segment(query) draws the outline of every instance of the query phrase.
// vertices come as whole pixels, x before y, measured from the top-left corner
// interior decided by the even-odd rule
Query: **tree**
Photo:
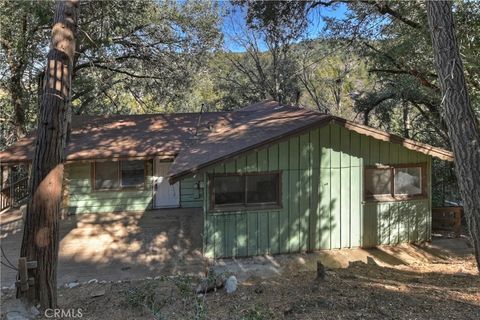
[[[45,56],[42,48],[45,44],[46,34],[46,27],[50,20],[51,1],[1,1],[0,6],[0,60],[6,63],[0,67],[2,75],[0,88],[6,90],[9,94],[9,101],[1,101],[3,112],[12,114],[1,114],[5,118],[10,120],[13,130],[3,129],[11,132],[13,136],[9,140],[16,140],[24,135],[27,129],[25,125],[29,114],[28,105],[32,104],[31,97],[27,92],[32,83],[24,78],[30,77],[35,78],[35,73],[32,61],[40,59]]]
[[[442,95],[442,115],[448,129],[448,133],[455,158],[455,166],[457,178],[464,205],[464,210],[476,257],[478,270],[480,271],[480,136],[479,125],[473,111],[470,101],[461,58],[455,32],[451,1],[427,1],[427,8],[428,20],[430,28],[434,55],[438,73],[438,78]]]
[[[219,29],[220,18],[217,3],[187,1],[181,2],[146,0],[106,0],[81,2],[82,15],[78,22],[78,36],[79,44],[74,59],[72,103],[72,111],[76,114],[97,114],[163,112],[182,105],[183,100],[188,97],[196,74],[201,70],[212,51],[218,47],[221,36]],[[0,2],[0,117],[5,120],[0,122],[0,149],[10,144],[26,133],[33,130],[36,122],[36,113],[40,101],[41,85],[45,63],[44,58],[48,51],[50,23],[53,19],[53,1],[24,1],[6,0]]]
[[[294,74],[298,71],[297,63],[292,54],[292,45],[301,36],[305,26],[304,20],[292,20],[291,17],[297,14],[303,5],[295,1],[246,1],[233,1],[237,8],[243,16],[244,21],[233,21],[238,23],[230,28],[239,30],[231,37],[231,41],[236,43],[240,47],[244,49],[245,54],[228,54],[224,57],[229,60],[231,68],[221,78],[230,86],[235,87],[237,91],[242,92],[244,97],[243,101],[251,102],[269,98],[284,103],[297,104],[299,99],[298,77]]]
[[[39,111],[36,144],[30,180],[30,199],[28,203],[20,256],[30,261],[37,261],[37,267],[33,270],[34,282],[34,296],[18,290],[17,295],[25,298],[34,303],[39,302],[43,308],[54,308],[57,303],[57,271],[59,232],[59,215],[62,191],[62,184],[68,123],[72,77],[79,0],[68,0],[56,2],[52,31],[51,46],[47,58],[42,98]]]

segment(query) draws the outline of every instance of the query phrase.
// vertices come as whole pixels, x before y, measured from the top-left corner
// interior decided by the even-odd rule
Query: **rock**
[[[161,278],[161,276],[156,276],[155,275],[154,280],[160,280]]]
[[[105,280],[103,280],[98,282],[101,284],[105,284],[108,282]]]
[[[227,293],[230,294],[236,291],[237,289],[237,279],[236,277],[232,275],[225,281],[225,288]]]
[[[80,285],[78,282],[70,282],[72,283],[68,283],[66,286],[71,289],[76,287]]]
[[[5,319],[8,320],[29,320],[29,317],[28,317],[20,312],[18,311],[11,311],[7,313]]]
[[[147,277],[144,279],[148,280],[152,280],[152,277]]]
[[[96,279],[92,279],[88,281],[88,284],[98,283],[98,280]]]
[[[35,318],[36,317],[40,314],[40,312],[35,306],[31,306],[29,309],[29,313]]]
[[[195,293],[200,293],[202,294],[217,290],[218,289],[222,288],[224,284],[224,280],[221,276],[217,276],[213,279],[209,278],[204,278],[198,285],[195,290]]]
[[[90,295],[92,297],[99,297],[105,295],[105,289],[101,288],[102,289],[98,289],[91,292]]]

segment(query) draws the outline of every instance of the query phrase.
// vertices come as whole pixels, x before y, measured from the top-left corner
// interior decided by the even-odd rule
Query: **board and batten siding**
[[[180,204],[182,208],[203,208],[203,198],[204,192],[203,188],[199,187],[199,182],[203,182],[203,177],[194,176],[190,176],[185,178],[180,181]]]
[[[146,161],[146,184],[144,190],[93,191],[92,184],[92,167],[91,162],[85,162],[71,163],[66,166],[66,185],[68,189],[68,200],[66,204],[69,214],[94,213],[129,211],[141,211],[153,208],[153,166],[152,161]],[[194,190],[195,178],[191,177],[185,179],[180,182],[180,206],[190,208],[203,206],[203,191]]]
[[[250,256],[327,249],[374,246],[378,244],[390,244],[424,241],[430,239],[431,195],[430,187],[431,157],[405,148],[400,145],[381,141],[353,132],[335,124],[331,124],[261,149],[205,170],[204,177],[206,187],[204,191],[205,230],[204,243],[204,254],[211,258]],[[208,191],[208,174],[277,171],[282,171],[282,209],[271,210],[223,212],[210,211]],[[403,164],[407,163],[427,163],[427,188],[428,198],[424,199],[393,202],[365,202],[363,195],[363,174],[365,166],[379,164]]]

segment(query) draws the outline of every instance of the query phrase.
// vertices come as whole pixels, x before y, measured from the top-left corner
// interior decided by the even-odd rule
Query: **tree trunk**
[[[461,195],[463,200],[465,216],[475,252],[477,267],[480,272],[480,137],[478,125],[469,98],[458,46],[454,30],[454,23],[452,11],[452,3],[448,1],[427,1],[427,11],[430,28],[434,54],[437,66],[440,86],[442,94],[443,116],[446,123],[455,159],[455,169]]]
[[[58,230],[65,151],[67,123],[70,93],[72,64],[75,50],[75,37],[79,0],[68,0],[56,2],[54,21],[52,32],[51,48],[47,56],[47,63],[44,81],[42,98],[38,118],[37,137],[30,181],[30,191],[31,197],[28,204],[21,249],[21,257],[26,257],[28,261],[37,260],[37,268],[33,270],[30,276],[34,277],[34,292],[27,292],[17,291],[17,296],[23,298],[32,303],[39,303],[44,308],[54,308],[57,303],[57,282],[56,278],[58,254]]]
[[[10,71],[15,74],[11,77],[10,82],[11,101],[14,109],[14,139],[15,141],[21,138],[25,135],[25,111],[24,107],[22,87],[21,78],[21,74],[16,70],[12,70]]]

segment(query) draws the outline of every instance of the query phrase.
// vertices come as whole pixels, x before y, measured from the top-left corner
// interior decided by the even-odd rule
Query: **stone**
[[[5,319],[8,320],[29,320],[29,317],[28,317],[20,312],[18,311],[11,311],[7,313]]]
[[[227,293],[230,294],[236,291],[237,290],[237,286],[238,282],[236,277],[232,275],[225,281],[225,288]]]
[[[105,284],[108,282],[105,280],[103,280],[98,282],[101,284]]]
[[[144,279],[148,280],[152,280],[152,277],[148,277],[148,276]]]
[[[76,287],[80,285],[78,282],[70,282],[72,283],[68,283],[66,286],[71,289]]]
[[[98,283],[98,280],[96,279],[92,279],[88,281],[88,284]]]
[[[105,295],[105,289],[99,289],[92,291],[90,294],[91,297],[99,297]]]
[[[38,307],[32,306],[29,308],[29,312],[34,318],[38,316],[39,314],[40,316],[40,311],[36,308]]]
[[[155,275],[154,280],[160,280],[161,278],[161,276],[156,276]]]
[[[217,275],[212,278],[203,278],[196,288],[195,291],[197,293],[201,293],[203,294],[214,291],[223,287],[224,285],[224,280],[222,276],[221,275]]]

